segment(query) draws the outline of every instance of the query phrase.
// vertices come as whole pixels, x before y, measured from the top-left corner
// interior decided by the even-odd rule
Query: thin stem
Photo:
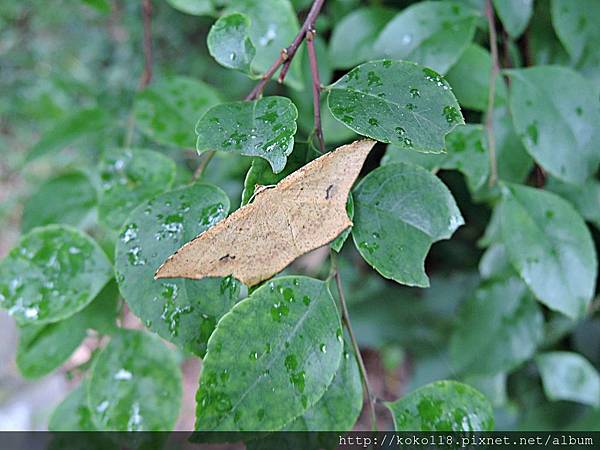
[[[492,0],[486,0],[486,14],[488,22],[489,32],[489,37],[492,60],[492,64],[489,81],[487,110],[485,127],[487,136],[490,164],[490,171],[489,186],[492,187],[497,183],[497,168],[496,145],[493,127],[493,118],[494,104],[496,92],[496,82],[499,71],[499,62],[494,10],[493,11]]]
[[[347,307],[340,274],[337,265],[337,261],[335,253],[331,249],[330,255],[332,266],[330,276],[334,277],[336,283],[342,315],[342,322],[348,331],[353,349],[359,368],[363,385],[367,398],[371,420],[371,427],[373,431],[377,431],[377,418],[375,410],[375,398],[372,394],[372,390],[368,378],[366,369],[351,323]]]
[[[245,100],[249,101],[254,100],[259,97],[262,93],[266,84],[272,77],[277,70],[289,57],[286,49],[284,49],[280,52],[280,56],[262,76],[259,82],[246,97]]]
[[[325,0],[315,0],[312,5],[299,32],[291,44],[287,49],[288,53],[288,60],[284,63],[278,79],[279,84],[283,82],[287,73],[288,72],[293,58],[300,45],[305,38],[307,31],[313,29],[316,20],[321,10]]]
[[[306,34],[306,42],[310,64],[312,83],[314,118],[314,128],[319,144],[321,152],[325,153],[325,145],[321,123],[320,100],[320,96],[321,86],[316,53],[314,43],[315,33],[315,29],[309,29]]]
[[[194,172],[193,176],[193,180],[195,181],[199,179],[202,175],[204,171],[208,164],[214,156],[216,152],[213,150],[211,150],[207,152]]]
[[[143,90],[151,81],[153,73],[152,31],[152,0],[142,0],[143,37],[144,69],[138,84],[138,90]],[[127,129],[124,144],[125,148],[130,147],[133,139],[135,124],[135,117],[133,111],[131,111],[128,118]]]

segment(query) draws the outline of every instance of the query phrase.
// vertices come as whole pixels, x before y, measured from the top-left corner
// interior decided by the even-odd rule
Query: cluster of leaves
[[[600,7],[590,0],[575,8],[569,0],[493,1],[504,33],[500,42],[488,42],[483,0],[406,2],[404,9],[359,5],[355,0],[339,0],[327,5],[316,26],[331,38],[315,40],[324,95],[323,128],[328,149],[361,135],[388,145],[382,158],[370,158],[366,174],[354,188],[348,206],[354,225],[332,244],[348,296],[352,321],[361,344],[379,349],[392,363],[406,353],[415,361],[410,394],[387,405],[397,430],[489,430],[496,427],[590,427],[599,413],[579,405],[600,406],[597,301],[593,303],[598,267],[594,242],[585,220],[599,226],[599,138],[598,71],[600,55],[593,44]],[[184,355],[204,358],[197,398],[197,430],[345,430],[353,427],[364,403],[358,364],[344,334],[334,284],[289,270],[251,291],[234,278],[154,279],[155,271],[173,252],[253,198],[256,185],[273,185],[314,158],[310,77],[299,50],[282,87],[256,100],[236,101],[243,95],[168,70],[135,97],[128,121],[122,99],[113,99],[117,107],[99,103],[60,117],[26,155],[28,165],[59,156],[61,150],[101,142],[102,156],[83,167],[62,161],[63,172],[42,183],[24,204],[22,237],[0,265],[0,305],[13,315],[21,330],[17,363],[24,376],[37,378],[61,366],[91,331],[111,339],[83,368],[83,383],[55,410],[49,428],[77,430],[171,430],[178,416],[181,391],[179,361]],[[174,14],[185,24],[216,17],[206,36],[209,54],[236,77],[259,78],[300,30],[295,10],[311,6],[300,0],[167,0],[179,12],[160,6],[154,23]],[[218,153],[200,180],[194,180],[183,156],[191,148]],[[490,105],[488,90],[493,59],[485,45],[503,45],[506,61]],[[117,326],[124,302],[148,330],[128,330]],[[111,135],[125,136],[130,123],[135,145],[123,145]],[[429,263],[440,268],[430,280],[424,268],[427,254]],[[456,238],[429,251],[433,243],[448,239],[466,222]],[[85,2],[103,13],[109,2]],[[480,219],[491,211],[489,225]],[[333,83],[334,70],[344,71]]]

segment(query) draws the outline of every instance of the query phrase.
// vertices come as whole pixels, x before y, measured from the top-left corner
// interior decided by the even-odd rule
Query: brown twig
[[[193,176],[193,180],[195,181],[199,179],[202,175],[206,167],[211,160],[214,156],[216,152],[213,150],[209,150],[211,151],[206,152],[204,158],[203,158],[194,172]]]
[[[339,271],[336,266],[333,270],[333,276],[335,280],[342,314],[342,322],[348,331],[353,349],[360,371],[364,389],[367,397],[368,405],[371,418],[371,425],[373,430],[377,431],[377,418],[375,410],[375,399],[373,395],[367,375],[366,369],[354,332],[352,328],[341,281]],[[333,266],[336,262],[336,257],[332,250],[330,253]]]
[[[144,71],[140,79],[139,88],[140,90],[145,88],[150,82],[152,78],[153,70],[152,34],[152,0],[142,0],[143,31],[143,38],[144,58],[145,62],[144,67]]]
[[[314,43],[315,33],[315,29],[309,29],[306,34],[306,42],[310,65],[312,81],[313,104],[314,114],[314,127],[315,133],[319,142],[320,149],[323,154],[325,151],[325,145],[321,123],[320,102],[320,96],[321,86],[316,53]]]
[[[485,125],[488,143],[488,148],[490,164],[490,171],[489,186],[492,187],[497,183],[497,165],[495,137],[493,127],[493,120],[494,104],[496,92],[496,82],[499,71],[499,63],[497,37],[495,22],[495,16],[492,4],[492,0],[486,0],[486,13],[489,29],[489,37],[492,60],[492,65],[489,78],[488,99]]]
[[[261,76],[261,80],[259,82],[246,97],[245,100],[248,101],[253,100],[259,97],[262,93],[266,84],[270,80],[277,70],[288,58],[287,49],[283,49],[280,53],[280,55],[278,58],[265,73]]]

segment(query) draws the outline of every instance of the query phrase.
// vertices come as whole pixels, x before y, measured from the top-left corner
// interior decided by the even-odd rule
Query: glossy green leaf
[[[571,352],[557,352],[540,353],[536,358],[536,362],[541,374],[544,390],[549,400],[567,400],[591,405],[596,407],[600,406],[600,375],[591,363],[579,354]]]
[[[504,188],[500,214],[502,238],[510,260],[517,271],[539,300],[551,309],[558,311],[571,318],[577,318],[584,315],[594,293],[597,271],[597,258],[592,238],[583,220],[570,204],[556,195],[548,192],[523,186],[511,185]]]
[[[297,128],[296,123],[298,112],[294,104],[287,98],[274,96],[252,101],[243,101],[220,104],[210,109],[199,121],[196,126],[198,152],[213,150],[231,152],[248,156],[256,156],[266,159],[276,173],[282,171],[286,164],[287,156],[293,151],[294,137]]]
[[[246,73],[251,74],[251,63],[256,53],[256,50],[249,36],[250,20],[245,15],[238,13],[231,13],[231,14],[220,17],[211,28],[207,37],[207,43],[210,54],[214,57],[217,62],[225,67],[239,70]]]
[[[456,63],[447,73],[446,78],[449,83],[452,87],[454,94],[462,107],[479,111],[486,111],[488,102],[488,94],[491,66],[491,57],[489,51],[482,47],[476,44],[471,44],[465,50]],[[495,105],[502,105],[506,103],[507,95],[507,91],[505,83],[502,77],[498,77],[496,84],[496,92]]]
[[[184,13],[197,16],[210,15],[214,14],[214,9],[213,0],[167,0],[167,2],[174,8]]]
[[[486,149],[484,131],[482,126],[476,125],[464,125],[456,128],[446,135],[446,144],[447,154],[420,153],[397,147],[391,145],[387,147],[386,153],[382,159],[382,165],[404,162],[419,165],[429,170],[448,169],[457,169],[466,176],[467,182],[471,191],[476,191],[484,185],[489,175],[489,157]]]
[[[598,144],[600,137],[600,129],[597,125],[600,121],[600,114],[593,85],[571,69],[557,66],[548,66],[514,70],[507,71],[512,81],[510,103],[515,127],[529,153],[547,171],[561,180],[577,184],[582,183],[597,170],[600,159]]]
[[[123,329],[114,336],[95,361],[87,388],[88,404],[92,413],[92,421],[98,429],[104,431],[168,431],[172,429],[179,414],[181,398],[181,375],[174,353],[163,344],[159,338],[141,331]]]
[[[493,431],[494,422],[492,407],[489,401],[478,391],[467,385],[453,381],[437,381],[421,388],[392,403],[386,403],[392,414],[395,431],[468,431]]]
[[[231,278],[209,278],[201,280],[177,279],[154,279],[155,272],[166,259],[184,244],[225,217],[229,209],[229,200],[223,191],[209,184],[199,183],[162,194],[134,209],[122,229],[116,248],[115,267],[120,290],[131,310],[153,331],[188,351],[202,356],[206,349],[206,343],[220,317],[232,307],[239,297],[239,284]]]
[[[100,220],[110,228],[119,229],[132,209],[144,201],[171,187],[175,177],[175,165],[172,160],[159,153],[150,150],[132,149],[113,149],[105,152],[99,164],[100,186],[98,212]]]
[[[342,334],[340,320],[333,298],[324,282],[304,277],[285,277],[272,280],[254,291],[250,297],[239,303],[220,320],[209,344],[197,397],[197,429],[202,431],[215,430],[228,431],[255,430],[278,431],[293,419],[303,414],[321,398],[332,381],[342,358]]]
[[[493,4],[497,14],[501,21],[507,33],[513,38],[518,38],[525,30],[533,13],[533,0],[494,0]]]
[[[66,318],[81,310],[92,301],[112,276],[112,268],[107,258],[96,242],[86,235],[70,227],[51,225],[45,227],[37,228],[22,237],[17,245],[0,264],[0,306],[8,311],[20,325],[27,325],[52,323]]]
[[[552,22],[557,35],[564,46],[574,61],[579,61],[587,49],[597,47],[596,44],[600,38],[600,31],[597,25],[600,18],[600,4],[594,0],[580,0],[576,2],[569,0],[552,0],[551,5]]]
[[[115,282],[111,281],[86,308],[64,320],[52,323],[39,325],[26,325],[20,328],[20,333],[16,356],[17,367],[22,375],[27,378],[38,378],[51,372],[62,365],[80,345],[86,336],[86,330],[91,327],[101,333],[112,333],[116,331],[117,301],[118,290]]]
[[[595,179],[588,179],[583,185],[575,185],[562,182],[552,177],[549,177],[545,186],[545,188],[559,195],[571,203],[583,217],[583,218],[592,223],[598,228],[600,228],[600,182]]]
[[[52,224],[65,224],[80,227],[90,215],[97,203],[97,197],[96,190],[86,175],[80,172],[73,172],[53,178],[41,185],[38,190],[25,202],[21,224],[22,231],[26,232],[35,227]]]
[[[50,153],[58,151],[81,140],[82,138],[99,132],[107,128],[110,122],[110,115],[105,111],[98,108],[91,108],[73,112],[62,118],[55,123],[28,152],[26,160],[28,162]]]
[[[518,275],[510,262],[504,245],[500,243],[495,243],[488,247],[482,256],[479,263],[479,273],[483,279],[500,278],[505,278],[512,275]]]
[[[442,2],[424,1],[408,7],[399,13],[387,24],[378,37],[374,45],[375,53],[390,58],[412,61],[432,69],[440,73],[446,73],[450,67],[454,64],[473,39],[478,12],[458,2],[446,1]]]
[[[439,153],[445,151],[444,136],[457,125],[464,123],[460,108],[449,86],[441,76],[431,70],[409,62],[384,60],[366,63],[355,68],[329,87],[328,105],[334,117],[359,134],[402,147],[425,152]]]
[[[214,88],[198,80],[181,76],[177,76],[154,83],[136,95],[134,110],[136,124],[142,132],[150,138],[160,143],[183,148],[194,148],[194,127],[199,117],[211,107],[221,102],[221,97]]]
[[[390,9],[378,6],[371,6],[358,9],[345,16],[342,20],[335,24],[331,37],[329,45],[329,58],[333,66],[337,68],[346,69],[364,62],[373,57],[374,52],[373,47],[375,41],[379,33],[394,15],[394,11]]]
[[[65,399],[57,406],[50,417],[48,425],[48,430],[53,432],[62,431],[95,431],[97,430],[92,420],[92,415],[87,403],[86,383],[84,380],[79,386],[69,393]]]
[[[355,245],[365,260],[385,277],[410,286],[429,287],[429,280],[424,271],[424,260],[432,244],[437,241],[450,238],[454,232],[464,221],[449,190],[437,177],[420,167],[402,163],[383,166],[369,173],[354,190],[355,215],[352,233]]]
[[[256,54],[252,64],[252,72],[259,74],[264,73],[280,55],[281,50],[289,46],[299,31],[299,26],[297,16],[289,0],[228,0],[224,14],[236,12],[246,15],[250,20],[250,28],[249,32],[250,38],[256,49]],[[286,83],[296,89],[301,89],[303,84],[300,70],[302,61],[300,55],[296,55],[291,66],[290,70],[285,79]]]
[[[514,277],[508,279],[489,282],[484,284],[476,291],[475,295],[462,304],[456,327],[450,342],[450,353],[454,368],[461,372],[476,375],[492,375],[506,371],[511,371],[533,356],[544,335],[544,318],[539,307],[525,285],[520,279]]]

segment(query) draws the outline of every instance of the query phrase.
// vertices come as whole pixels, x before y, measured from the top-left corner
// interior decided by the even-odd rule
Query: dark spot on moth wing
[[[235,260],[236,256],[234,255],[227,254],[219,258],[219,261],[231,260]]]
[[[328,186],[326,190],[325,197],[326,200],[329,200],[331,197],[332,192],[335,190],[335,186],[332,184]]]

